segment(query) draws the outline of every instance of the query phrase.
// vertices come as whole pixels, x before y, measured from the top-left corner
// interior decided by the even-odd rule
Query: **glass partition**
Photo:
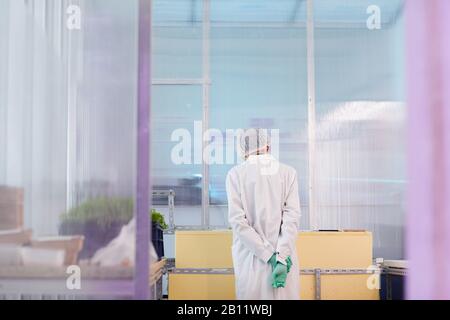
[[[221,131],[226,138],[226,130],[244,129],[254,127],[278,130],[278,141],[273,137],[273,143],[278,144],[280,160],[292,166],[298,171],[300,183],[300,199],[302,207],[301,229],[308,229],[308,147],[307,143],[308,135],[306,40],[306,7],[302,5],[296,7],[295,1],[278,1],[275,5],[274,1],[213,1],[211,8],[211,76],[210,127]],[[218,164],[214,163],[210,166],[210,212],[213,225],[228,225],[226,203],[225,178],[228,170],[243,159],[237,159],[230,164],[225,158],[226,149],[224,153],[223,163]],[[224,139],[224,147],[232,147],[233,141]],[[235,140],[235,151],[239,144]]]
[[[152,4],[151,133],[151,180],[153,191],[152,208],[164,214],[167,223],[172,213],[176,226],[198,229],[228,227],[225,182],[227,171],[242,160],[237,158],[235,140],[226,136],[227,131],[256,127],[277,130],[276,145],[279,160],[297,169],[302,210],[300,229],[365,229],[374,233],[374,255],[386,258],[403,258],[403,232],[405,176],[405,127],[407,110],[404,104],[403,0],[348,1],[328,0],[303,1],[291,0],[208,0],[153,0]],[[135,243],[134,214],[137,170],[138,38],[139,0],[0,0],[0,283],[0,297],[84,297],[133,298]],[[214,141],[221,150],[221,162],[202,163],[202,137],[209,128],[215,131]],[[82,291],[68,289],[67,266],[80,267],[85,277]],[[164,239],[165,257],[174,257],[173,235],[167,233]],[[232,147],[232,161],[227,156],[227,147]],[[36,279],[36,285],[30,286],[27,279]],[[168,194],[172,190],[175,196],[173,204]],[[308,13],[308,3],[313,3],[313,10]]]
[[[175,197],[175,223],[204,229],[201,206],[209,218],[209,227],[227,227],[225,180],[228,170],[240,160],[227,161],[227,147],[236,147],[236,141],[226,137],[226,131],[254,127],[279,130],[279,159],[298,170],[302,210],[301,229],[365,229],[373,232],[375,255],[390,258],[403,258],[403,230],[405,175],[405,135],[406,109],[404,105],[403,50],[403,1],[348,1],[344,4],[338,1],[313,1],[312,26],[308,31],[307,1],[221,1],[178,1],[170,2],[154,1],[154,70],[153,75],[154,105],[153,120],[157,129],[152,144],[162,151],[153,154],[153,172],[157,177],[154,186],[181,190]],[[222,162],[208,164],[205,177],[204,164],[176,164],[168,160],[179,140],[169,141],[175,129],[182,127],[195,139],[195,126],[204,119],[208,120],[207,128],[219,134]],[[160,210],[167,215],[169,210],[162,199]],[[183,190],[189,190],[190,200],[186,200]],[[308,58],[307,51],[312,48],[315,54]],[[209,198],[202,200],[202,193],[207,191]],[[173,244],[169,240],[169,253]],[[308,32],[314,36],[308,40]]]

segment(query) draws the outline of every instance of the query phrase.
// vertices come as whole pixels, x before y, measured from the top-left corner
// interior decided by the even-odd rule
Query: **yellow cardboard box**
[[[232,234],[230,230],[220,230],[216,231],[178,231],[175,235],[175,258],[176,268],[233,268],[231,252],[232,240]]]
[[[236,300],[235,291],[235,285],[234,276],[230,274],[229,275],[221,274],[212,274],[208,275],[204,274],[169,274],[169,300]]]

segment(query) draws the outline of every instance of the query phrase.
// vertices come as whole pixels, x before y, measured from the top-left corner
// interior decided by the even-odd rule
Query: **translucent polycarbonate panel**
[[[106,0],[72,1],[54,1],[36,0],[30,1],[0,0],[0,11],[0,243],[1,293],[20,294],[37,297],[67,294],[70,286],[66,272],[67,267],[81,268],[83,285],[80,290],[70,290],[71,296],[99,298],[133,297],[133,263],[136,253],[134,247],[135,239],[133,227],[121,229],[133,219],[136,183],[136,150],[138,27],[138,1]],[[123,230],[121,248],[108,245]]]
[[[0,159],[0,183],[4,184],[6,180],[6,162],[4,156],[6,153],[6,136],[7,128],[6,123],[7,111],[6,107],[7,103],[8,79],[9,70],[8,63],[9,51],[4,48],[8,48],[9,38],[5,35],[9,34],[9,1],[0,1],[0,70],[3,70],[0,73],[0,154],[3,159]]]
[[[212,1],[211,6],[212,25],[211,34],[211,67],[210,128],[217,129],[223,134],[222,163],[213,163],[210,167],[210,202],[213,207],[210,211],[212,225],[227,223],[225,181],[227,172],[238,162],[237,158],[230,162],[226,157],[227,149],[236,152],[239,146],[235,139],[226,137],[227,130],[234,131],[254,127],[276,130],[278,137],[273,139],[273,150],[281,161],[292,166],[297,170],[299,177],[302,212],[301,228],[308,228],[308,191],[307,98],[306,32],[305,25],[291,25],[289,18],[293,16],[304,17],[306,13],[305,6],[296,7],[294,1],[281,1],[276,4],[266,1],[251,1],[244,3],[237,1]]]
[[[76,84],[73,88],[75,97],[69,107],[68,168],[68,202],[69,215],[97,215],[101,210],[103,215],[114,214],[118,217],[105,217],[112,228],[99,232],[84,222],[67,223],[63,221],[62,229],[65,234],[84,233],[85,237],[93,237],[92,249],[81,252],[83,258],[89,258],[113,236],[117,235],[120,228],[132,218],[135,193],[136,160],[137,78],[137,1],[124,2],[120,1],[95,0],[85,2],[83,32],[81,45],[70,55],[77,55],[76,67],[73,72],[77,74]],[[94,239],[96,233],[104,234],[98,239]],[[93,208],[86,210],[86,205]]]
[[[403,225],[406,178],[405,174],[406,156],[405,130],[406,126],[406,108],[404,103],[403,36],[404,23],[402,14],[403,1],[349,1],[344,4],[336,4],[338,11],[332,11],[329,0],[314,1],[315,30],[316,122],[314,198],[314,210],[315,227],[323,229],[364,229],[374,232],[374,256],[388,258],[403,258]],[[377,17],[377,12],[381,15],[379,20],[370,20]],[[344,19],[349,15],[353,19]]]
[[[4,1],[0,1],[3,26],[0,31],[2,44],[0,48],[1,70],[0,133],[0,151],[0,185],[3,186],[0,202],[2,206],[0,229],[4,230],[22,227],[24,223],[27,228],[32,228],[35,236],[41,236],[56,233],[58,228],[58,217],[66,208],[66,162],[67,110],[64,106],[66,85],[65,80],[67,65],[61,56],[61,48],[56,36],[63,26],[55,27],[52,34],[45,31],[45,20],[40,13],[42,1],[37,1],[35,8],[29,3],[21,1]],[[51,20],[59,6],[50,6],[47,20]]]
[[[202,77],[202,28],[203,8],[202,1],[180,0],[153,0],[153,29],[152,58],[153,62],[152,73],[154,79],[197,79]]]

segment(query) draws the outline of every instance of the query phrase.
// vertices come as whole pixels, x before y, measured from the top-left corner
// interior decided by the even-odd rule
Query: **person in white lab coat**
[[[232,252],[236,285],[236,293],[237,299],[254,300],[264,299],[271,300],[292,300],[299,299],[299,273],[298,260],[296,252],[296,243],[300,213],[297,175],[295,169],[281,163],[270,154],[270,145],[269,138],[265,130],[257,129],[249,129],[240,137],[242,151],[246,160],[229,171],[226,180],[226,185],[228,201],[229,221],[233,231],[233,241]],[[273,288],[272,283],[272,265],[268,262],[275,253],[277,262],[285,264],[288,257],[292,260],[292,265],[286,279],[285,288]]]

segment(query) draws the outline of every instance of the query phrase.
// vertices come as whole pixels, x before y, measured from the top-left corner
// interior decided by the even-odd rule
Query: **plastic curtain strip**
[[[314,81],[316,85],[314,107],[308,118],[308,124],[311,129],[309,135],[309,148],[310,208],[311,214],[310,229],[363,229],[373,232],[374,256],[389,259],[403,259],[403,235],[404,231],[406,174],[404,169],[406,161],[405,148],[406,107],[404,103],[403,82],[403,12],[401,2],[392,8],[396,18],[383,23],[380,31],[367,29],[365,15],[353,15],[353,24],[334,23],[329,19],[334,14],[330,9],[329,2],[325,0],[314,0],[314,45],[315,79],[309,79],[308,84]],[[350,6],[342,6],[350,11]],[[384,8],[383,13],[388,16]]]

